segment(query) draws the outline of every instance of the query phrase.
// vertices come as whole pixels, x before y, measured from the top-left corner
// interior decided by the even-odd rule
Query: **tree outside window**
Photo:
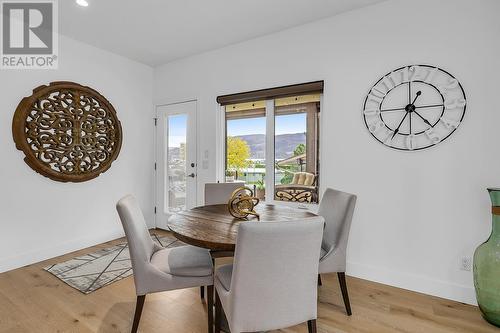
[[[246,142],[240,138],[234,137],[227,137],[227,167],[228,171],[235,172],[236,180],[238,177],[238,173],[243,169],[247,168],[250,164],[249,157],[250,159],[250,148]]]

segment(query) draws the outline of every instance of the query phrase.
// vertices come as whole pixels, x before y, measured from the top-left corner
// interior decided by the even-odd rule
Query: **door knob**
[[[194,178],[196,175],[193,173],[190,174],[186,176]]]

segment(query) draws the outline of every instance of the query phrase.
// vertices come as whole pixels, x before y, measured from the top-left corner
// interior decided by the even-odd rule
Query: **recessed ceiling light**
[[[90,4],[86,1],[88,0],[76,0],[76,2],[79,6],[86,7]]]

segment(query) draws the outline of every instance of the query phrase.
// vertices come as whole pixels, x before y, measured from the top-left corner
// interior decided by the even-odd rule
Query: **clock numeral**
[[[440,120],[447,129],[456,129],[459,125],[461,123],[455,120],[450,119],[443,116],[443,117],[440,118]]]
[[[382,79],[382,82],[385,86],[387,90],[388,91],[392,90],[396,85],[397,83],[397,79],[395,78],[395,74],[393,71],[390,75],[386,76]]]
[[[459,85],[459,81],[454,78],[452,79],[451,79],[446,83],[443,85],[439,85],[438,88],[442,94],[446,96],[449,92],[449,90],[452,90],[458,87]]]
[[[373,87],[371,93],[378,97],[383,98],[387,95],[388,92],[394,88],[400,83],[400,79],[397,77],[401,75],[400,74],[396,72],[392,72],[386,76],[385,75],[377,85]]]
[[[381,93],[377,90],[372,89],[370,94],[368,96],[368,100],[374,101],[375,102],[379,104],[382,102],[384,96],[379,96],[377,95]]]
[[[367,116],[378,116],[380,113],[380,109],[378,108],[373,107],[371,108],[367,108],[362,112]]]
[[[402,70],[402,81],[405,82],[409,82],[410,78],[409,71],[409,67],[404,67]]]
[[[372,89],[372,94],[380,98],[384,98],[386,95],[388,91],[384,91],[380,88],[376,86],[375,85]]]
[[[425,69],[419,66],[413,66],[409,69],[412,74],[410,77],[411,82],[412,81],[423,80],[424,78],[424,74],[426,71]]]
[[[457,98],[447,99],[446,99],[444,103],[445,109],[454,109],[463,107],[466,105],[466,101],[465,98],[459,97],[455,97]]]
[[[383,128],[385,128],[385,124],[383,122],[379,121],[375,123],[370,125],[369,127],[369,131],[372,133],[376,133],[380,131]]]
[[[457,88],[459,85],[459,83],[457,79],[453,78],[452,79],[451,78],[445,86],[444,84],[444,88],[448,90]]]
[[[401,72],[392,72],[390,75],[390,77],[394,84],[394,86],[396,86],[404,82],[403,80],[404,78]]]
[[[408,134],[405,140],[406,146],[408,150],[413,150],[417,148],[416,144],[415,139],[416,136],[413,134]]]
[[[435,76],[438,71],[438,68],[433,68],[429,70],[428,69],[428,74],[424,81],[425,82],[431,84],[433,84],[436,77],[437,76]]]
[[[435,144],[439,143],[441,141],[441,137],[435,132],[434,128],[430,128],[424,132],[426,133],[425,134],[432,143]]]
[[[391,146],[392,140],[394,135],[394,131],[390,130],[389,130],[387,135],[385,139],[383,141],[385,145]]]

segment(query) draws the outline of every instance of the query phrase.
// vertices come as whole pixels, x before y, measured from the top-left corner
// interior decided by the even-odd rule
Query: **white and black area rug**
[[[45,267],[44,270],[48,271],[67,284],[85,294],[88,294],[98,289],[132,275],[132,270],[130,256],[127,243],[123,243],[81,256],[72,259],[64,262]],[[185,244],[178,240],[173,236],[158,236],[155,234],[151,235],[154,241],[163,247],[177,247]]]

